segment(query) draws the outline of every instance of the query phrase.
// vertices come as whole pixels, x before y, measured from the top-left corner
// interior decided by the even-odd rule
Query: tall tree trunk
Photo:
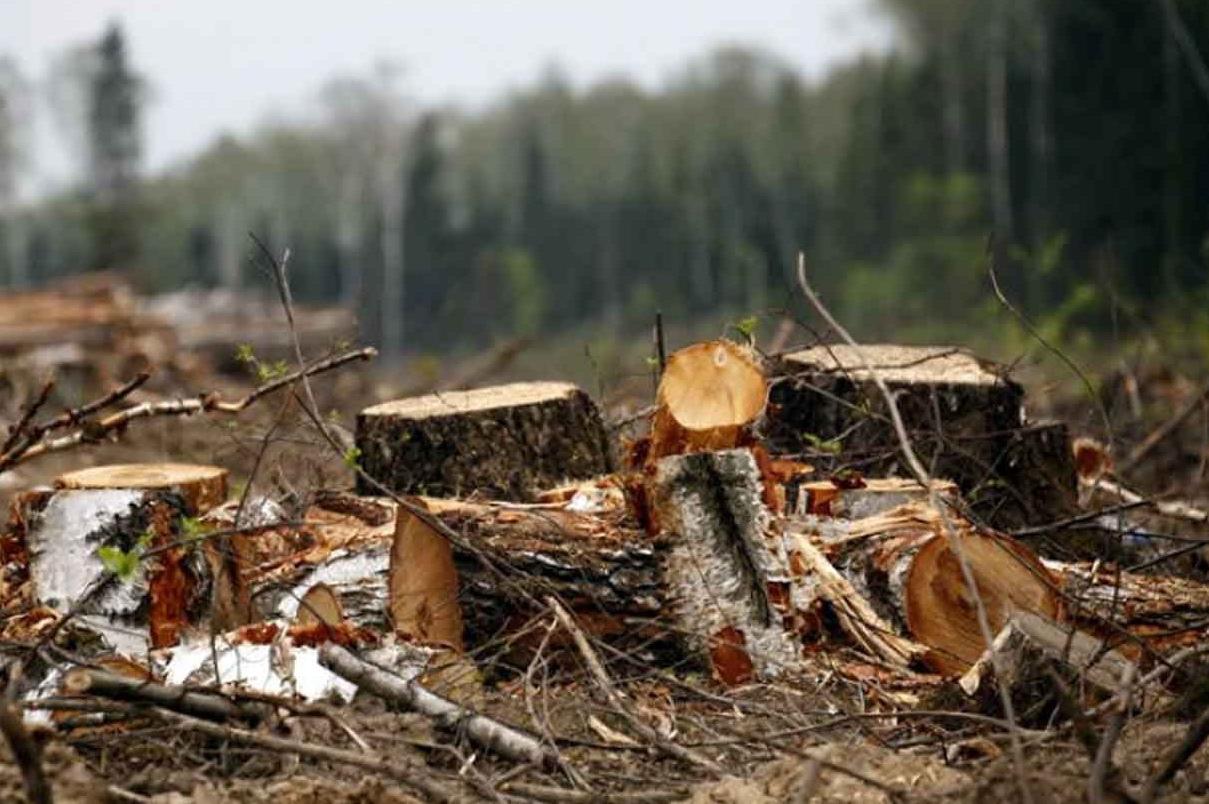
[[[997,257],[1004,255],[1014,236],[1010,179],[1008,127],[1007,68],[1008,55],[1007,8],[1006,0],[992,0],[989,18],[987,81],[987,141],[991,180],[992,211]]]
[[[359,312],[361,307],[363,276],[360,251],[361,225],[359,210],[362,197],[363,184],[356,172],[350,170],[343,173],[340,179],[336,227],[336,243],[338,254],[340,296],[343,306]]]
[[[1049,174],[1052,158],[1052,127],[1050,113],[1052,81],[1049,27],[1045,0],[1036,0],[1033,9],[1033,41],[1034,51],[1031,67],[1030,128],[1030,170],[1028,234],[1035,253],[1039,253],[1047,239],[1049,227]],[[1028,302],[1033,305],[1041,304],[1043,291],[1037,280],[1028,285]],[[1030,275],[1039,280],[1039,270],[1033,270]]]
[[[940,48],[940,61],[942,100],[942,122],[944,141],[945,161],[947,177],[951,178],[964,171],[966,147],[963,123],[964,115],[961,81],[962,66],[956,40],[956,31],[952,27],[941,37]]]
[[[383,354],[398,355],[403,347],[405,284],[405,256],[403,223],[406,212],[406,200],[401,167],[402,159],[389,157],[387,168],[383,170],[379,198],[382,221],[380,240],[382,272],[381,324]]]
[[[1181,174],[1179,154],[1179,138],[1181,115],[1179,91],[1180,61],[1178,44],[1175,40],[1171,17],[1176,13],[1172,2],[1163,2],[1163,11],[1165,18],[1162,48],[1164,75],[1163,110],[1164,124],[1163,225],[1164,234],[1163,267],[1164,291],[1172,292],[1178,289],[1177,263],[1180,250],[1180,190]]]

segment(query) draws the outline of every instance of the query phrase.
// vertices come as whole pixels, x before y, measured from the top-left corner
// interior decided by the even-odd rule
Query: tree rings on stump
[[[761,367],[749,349],[726,339],[695,344],[673,354],[668,360],[659,385],[656,411],[652,420],[651,441],[648,461],[652,463],[663,457],[690,452],[721,450],[738,447],[743,430],[761,415],[765,406],[768,388]]]
[[[226,499],[228,475],[227,470],[214,466],[176,463],[135,463],[98,466],[69,472],[58,477],[55,482],[57,487],[65,489],[124,489],[179,492],[191,514],[201,514],[221,504]]]

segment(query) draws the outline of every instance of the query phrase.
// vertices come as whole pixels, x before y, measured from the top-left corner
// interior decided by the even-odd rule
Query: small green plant
[[[272,362],[266,362],[260,359],[249,344],[239,344],[235,354],[235,360],[242,365],[247,366],[255,375],[260,383],[266,383],[286,375],[290,369],[285,359]]]
[[[352,470],[356,470],[359,465],[359,461],[362,454],[361,449],[355,446],[350,446],[343,454],[343,461],[346,467]]]
[[[804,432],[803,437],[810,445],[816,451],[832,455],[838,455],[842,450],[842,442],[838,439],[829,439],[825,440],[813,433]]]
[[[97,552],[98,557],[105,569],[113,574],[124,583],[128,583],[132,581],[137,573],[143,557],[154,538],[154,533],[149,529],[143,532],[135,543],[128,551],[113,545],[100,547]]]
[[[200,521],[198,518],[185,516],[180,519],[180,526],[181,540],[190,548],[194,547],[206,538],[211,529]]]
[[[754,335],[759,323],[759,318],[756,316],[748,316],[734,323],[732,326],[741,337],[749,343],[754,342]]]

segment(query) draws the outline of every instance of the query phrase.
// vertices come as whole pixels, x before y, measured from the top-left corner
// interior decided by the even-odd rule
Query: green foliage
[[[354,471],[358,468],[360,459],[362,455],[362,451],[357,446],[349,446],[344,452],[342,458],[345,466]]]
[[[138,573],[144,554],[154,539],[154,533],[147,529],[139,537],[133,546],[128,550],[123,550],[119,547],[114,545],[103,546],[97,549],[97,554],[104,568],[124,583],[132,582]]]
[[[318,116],[276,122],[246,136],[221,138],[191,161],[97,207],[102,172],[129,188],[135,176],[140,84],[120,32],[107,33],[87,82],[94,135],[91,192],[65,192],[24,214],[31,274],[38,281],[118,258],[97,256],[99,246],[145,257],[141,278],[154,288],[268,282],[239,265],[249,229],[292,251],[291,273],[298,302],[338,300],[356,309],[366,340],[378,341],[387,322],[398,323],[411,354],[473,351],[512,334],[585,333],[605,321],[611,334],[648,328],[653,310],[663,310],[669,323],[718,322],[729,313],[801,304],[793,285],[793,260],[799,248],[810,258],[817,289],[858,336],[912,340],[1011,339],[1009,318],[993,317],[985,270],[986,236],[998,228],[1003,288],[1029,315],[1063,338],[1088,339],[1125,320],[1141,332],[1166,315],[1202,327],[1194,305],[1209,262],[1209,112],[1184,62],[1154,56],[1172,45],[1162,16],[1152,5],[1101,0],[1033,0],[1008,6],[1005,108],[989,109],[986,48],[996,16],[957,0],[881,0],[908,46],[862,57],[811,83],[771,53],[732,47],[702,55],[657,91],[617,78],[580,89],[556,72],[473,113],[409,109],[385,74],[341,78],[323,93]],[[991,177],[986,118],[995,110],[1007,117],[1009,155],[1006,182]],[[1209,52],[1209,3],[1173,0],[1199,52]],[[286,367],[241,349],[238,357],[262,383],[281,376]],[[1007,186],[1010,221],[994,221],[989,198]],[[386,277],[403,281],[401,309],[386,309]],[[383,181],[396,181],[404,202],[396,209],[384,202]]]
[[[749,343],[753,343],[756,330],[759,324],[759,317],[753,315],[741,319],[733,324],[733,328],[743,340]]]
[[[802,434],[804,439],[815,451],[831,455],[837,455],[841,453],[843,447],[841,439],[824,439],[813,433],[806,432]]]

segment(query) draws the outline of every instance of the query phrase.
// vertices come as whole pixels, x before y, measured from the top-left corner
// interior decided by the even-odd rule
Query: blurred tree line
[[[87,181],[77,190],[22,208],[10,188],[21,159],[13,109],[25,92],[14,70],[0,62],[0,278],[15,285],[95,268],[129,269],[151,290],[190,284],[240,286],[267,282],[247,261],[249,230],[280,251],[289,246],[296,294],[303,301],[341,301],[359,310],[366,338],[390,350],[472,347],[510,333],[553,333],[589,323],[621,333],[648,324],[657,308],[673,319],[788,306],[795,254],[805,250],[825,297],[866,337],[938,337],[983,326],[994,303],[988,291],[984,256],[989,233],[1005,290],[1060,334],[1102,332],[1124,320],[1149,324],[1166,317],[1209,330],[1209,77],[1200,54],[1209,50],[1209,3],[1193,0],[881,0],[900,25],[901,42],[892,52],[860,59],[811,84],[770,53],[729,47],[694,62],[657,92],[617,79],[576,90],[557,71],[485,110],[424,109],[409,101],[391,67],[325,86],[310,119],[275,122],[246,137],[223,136],[197,157],[161,175],[136,179],[142,87],[116,28],[75,56],[65,73],[83,135]]]

